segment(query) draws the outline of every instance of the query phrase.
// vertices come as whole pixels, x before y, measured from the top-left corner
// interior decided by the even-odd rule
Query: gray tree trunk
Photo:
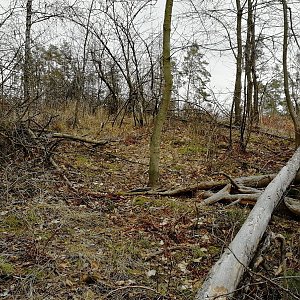
[[[222,300],[226,300],[231,298],[247,266],[248,266],[257,248],[259,242],[267,227],[274,209],[278,204],[284,193],[295,177],[300,167],[300,146],[296,151],[293,156],[266,188],[258,199],[256,204],[250,213],[247,219],[231,243],[211,270],[201,289],[197,293],[195,300],[215,299]]]
[[[237,14],[237,26],[236,30],[237,38],[237,44],[236,65],[236,73],[235,84],[233,102],[234,100],[235,117],[234,122],[237,126],[241,123],[241,106],[242,78],[242,58],[243,54],[242,43],[242,22],[243,8],[241,7],[240,0],[236,0]]]
[[[297,111],[292,102],[289,89],[289,78],[287,62],[288,44],[288,34],[289,28],[288,9],[287,2],[286,0],[282,0],[283,7],[284,27],[283,49],[283,65],[284,85],[284,89],[287,106],[292,119],[294,125],[295,137],[295,141],[296,147],[300,146],[300,119]]]
[[[26,103],[30,101],[30,79],[31,59],[31,36],[32,16],[32,0],[28,0],[27,2],[26,9],[26,19],[25,40],[25,52],[24,57],[23,84],[24,102]]]

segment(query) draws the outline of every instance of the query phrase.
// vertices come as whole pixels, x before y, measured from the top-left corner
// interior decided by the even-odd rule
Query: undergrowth
[[[53,156],[75,187],[76,191],[70,189],[57,170],[35,155],[41,155],[33,149],[29,156],[17,156],[21,149],[15,149],[14,158],[10,157],[1,165],[0,176],[1,215],[0,222],[0,295],[2,299],[185,299],[192,299],[202,284],[210,269],[230,242],[247,217],[250,208],[243,206],[228,207],[222,204],[211,206],[200,206],[202,194],[178,198],[144,195],[130,196],[125,193],[129,190],[146,186],[151,125],[135,129],[130,118],[125,118],[122,127],[112,126],[111,120],[101,109],[93,115],[86,112],[80,116],[79,127],[73,129],[70,123],[72,109],[67,109],[58,115],[54,110],[48,113],[54,116],[49,130],[89,137],[95,139],[109,139],[109,143],[101,147],[92,147],[75,142],[59,143]],[[290,141],[253,133],[247,153],[241,153],[236,143],[230,152],[227,147],[229,131],[217,123],[201,122],[201,115],[187,125],[185,121],[169,121],[166,126],[161,147],[161,187],[166,188],[194,185],[203,180],[214,180],[223,179],[221,172],[235,177],[276,172],[285,164],[294,149]],[[280,299],[285,296],[280,286],[288,287],[295,295],[299,295],[300,249],[299,241],[300,237],[299,222],[291,217],[274,216],[268,230],[286,236],[286,269],[276,275],[280,262],[281,250],[276,244],[264,255],[267,267],[263,265],[257,272],[263,274],[278,284],[274,286],[257,275],[247,274],[235,299]],[[41,116],[39,122],[45,121]],[[234,132],[235,141],[238,134]]]

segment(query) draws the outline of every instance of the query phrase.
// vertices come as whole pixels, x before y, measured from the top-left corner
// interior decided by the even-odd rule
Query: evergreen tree
[[[200,48],[196,41],[189,48],[183,61],[182,66],[182,75],[184,79],[183,85],[186,91],[186,100],[196,102],[200,104],[204,101],[208,101],[209,94],[206,89],[207,84],[210,82],[210,74],[206,68],[208,64],[204,59],[204,55],[200,52]]]

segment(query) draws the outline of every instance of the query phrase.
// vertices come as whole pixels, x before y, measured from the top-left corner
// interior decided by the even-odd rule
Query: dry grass
[[[263,116],[261,119],[261,126],[266,129],[270,132],[275,134],[284,135],[292,138],[294,136],[294,132],[293,123],[290,117],[288,116],[276,115],[272,115],[270,116]]]
[[[188,198],[168,198],[141,196],[124,196],[124,191],[143,186],[147,183],[148,145],[151,127],[135,128],[130,119],[125,119],[122,127],[107,125],[102,128],[99,124],[108,118],[102,110],[81,119],[79,127],[74,130],[66,123],[72,115],[72,109],[68,108],[53,120],[52,130],[88,136],[95,139],[109,138],[115,141],[102,148],[94,148],[72,142],[62,143],[56,150],[55,159],[67,172],[68,178],[77,188],[78,192],[70,191],[57,172],[43,162],[42,158],[31,156],[23,159],[11,160],[2,165],[0,175],[1,210],[0,227],[0,294],[3,299],[132,299],[192,299],[213,264],[231,240],[247,216],[249,209],[244,207],[229,207],[218,205],[199,209],[200,195]],[[169,121],[165,129],[162,145],[161,181],[162,187],[188,186],[203,180],[220,178],[219,171],[235,176],[275,172],[283,166],[293,151],[293,146],[287,141],[254,134],[247,153],[241,154],[236,146],[231,153],[225,148],[228,132],[223,128],[200,120],[188,124],[177,121]],[[287,271],[291,278],[288,283],[292,291],[299,294],[298,278],[300,270],[299,226],[296,220],[274,217],[269,229],[286,237]],[[259,295],[260,299],[279,299],[283,291],[268,285],[259,278],[253,279],[245,278],[246,282],[254,282],[238,294],[236,299],[252,299]],[[269,269],[258,270],[271,278],[275,278],[274,271],[279,264],[281,248],[275,245],[265,255]]]

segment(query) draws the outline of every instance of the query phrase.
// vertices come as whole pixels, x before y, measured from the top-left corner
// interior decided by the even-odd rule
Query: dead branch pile
[[[39,126],[35,123],[36,126],[29,126],[28,122],[16,122],[18,123],[7,124],[0,126],[0,159],[4,164],[12,160],[25,161],[37,160],[45,166],[52,166],[68,186],[70,188],[75,189],[67,176],[66,171],[59,166],[55,159],[55,154],[58,153],[58,147],[64,142],[77,142],[91,145],[93,147],[105,146],[110,141],[106,140],[101,140],[99,141],[90,139],[86,137],[82,137],[66,134],[49,132],[45,127]]]
[[[211,181],[202,181],[195,185],[186,187],[180,187],[175,189],[167,190],[160,189],[158,190],[152,190],[149,188],[144,188],[132,190],[127,193],[129,195],[144,195],[177,196],[186,196],[197,195],[203,200],[202,204],[206,205],[210,205],[220,201],[233,205],[239,203],[245,205],[254,206],[260,196],[263,192],[265,187],[276,177],[276,174],[271,174],[255,176],[232,178],[228,175],[221,173],[228,180]],[[283,203],[289,211],[297,215],[300,215],[300,202],[297,198],[298,196],[300,200],[300,190],[293,198],[288,196],[289,194],[285,197]],[[294,179],[294,186],[290,190],[292,191],[297,190],[296,185],[300,183],[300,173],[297,173]]]
[[[300,149],[299,147],[293,156],[266,188],[258,197],[256,204],[250,213],[247,219],[233,240],[218,261],[211,270],[207,278],[202,287],[198,292],[195,299],[197,300],[218,298],[219,299],[226,300],[231,298],[244,272],[247,268],[256,251],[258,245],[266,229],[275,208],[279,203],[283,195],[294,179],[300,167]],[[227,189],[223,189],[222,194],[227,193]],[[234,186],[237,182],[232,182]],[[285,290],[286,294],[290,291]],[[293,299],[299,299],[297,296]],[[289,296],[293,296],[290,292]],[[212,196],[207,199],[211,199]]]

